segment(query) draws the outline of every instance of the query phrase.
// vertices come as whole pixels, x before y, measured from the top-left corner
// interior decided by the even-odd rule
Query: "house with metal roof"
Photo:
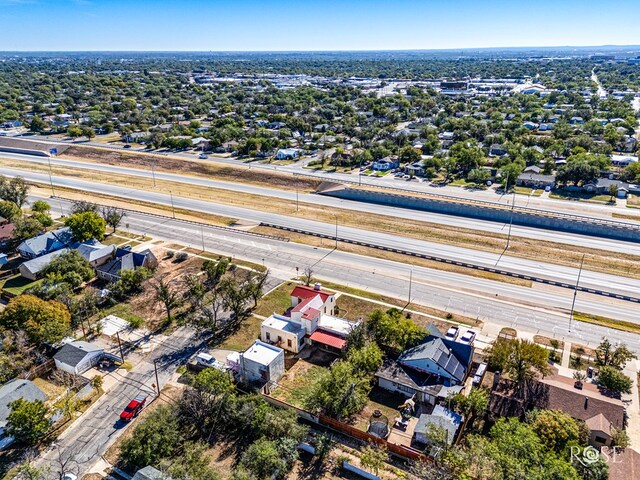
[[[448,445],[452,445],[456,438],[457,433],[462,421],[462,416],[452,411],[447,409],[440,405],[436,405],[431,414],[421,414],[414,430],[413,438],[416,442],[425,445],[433,443],[429,437],[431,427],[442,428],[446,433],[446,441]]]
[[[112,259],[116,249],[115,245],[104,245],[97,241],[90,243],[81,243],[76,249],[81,256],[94,268],[102,265]]]
[[[7,420],[11,411],[9,404],[16,400],[21,399],[32,402],[37,400],[43,402],[47,400],[47,395],[43,392],[32,382],[28,380],[18,379],[7,382],[0,389],[0,451],[13,443],[14,438],[6,434]]]
[[[19,267],[19,271],[21,276],[29,280],[35,281],[42,276],[44,271],[53,260],[58,257],[70,251],[66,248],[52,252],[32,259],[22,263]]]
[[[32,259],[70,246],[73,242],[73,235],[68,227],[62,227],[25,240],[18,246],[18,251],[23,258],[28,259]]]
[[[114,282],[118,281],[123,271],[134,270],[144,267],[147,268],[155,268],[157,265],[157,259],[149,249],[139,253],[128,250],[117,248],[112,255],[112,260],[96,267],[97,277],[105,281]]]

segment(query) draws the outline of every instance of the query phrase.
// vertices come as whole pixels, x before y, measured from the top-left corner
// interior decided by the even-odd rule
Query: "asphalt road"
[[[557,289],[539,290],[461,275],[333,250],[333,242],[327,240],[326,249],[268,238],[263,238],[241,231],[217,229],[169,218],[165,219],[139,213],[131,213],[126,220],[132,232],[141,233],[170,242],[178,242],[196,248],[202,248],[203,238],[205,250],[266,265],[277,277],[284,278],[295,276],[297,266],[301,273],[307,265],[312,267],[315,276],[328,281],[397,298],[409,298],[410,290],[412,302],[463,315],[502,326],[512,326],[520,330],[596,346],[604,335],[614,341],[624,341],[635,351],[640,352],[640,336],[574,321],[569,332],[569,315],[573,291]],[[638,306],[627,302],[616,302],[580,292],[576,299],[576,311],[598,314],[638,323]],[[68,208],[68,203],[62,202],[63,209]]]
[[[77,474],[79,478],[96,463],[109,446],[127,427],[119,423],[119,414],[131,399],[141,392],[148,393],[148,403],[154,398],[154,391],[152,386],[155,382],[155,377],[153,361],[157,360],[159,381],[162,387],[177,370],[178,366],[207,344],[192,329],[182,327],[177,330],[165,341],[157,345],[147,358],[140,362],[125,376],[112,373],[118,379],[118,383],[112,390],[105,394],[78,420],[65,431],[52,447],[46,450],[37,461],[41,465],[48,465],[53,469],[59,466],[59,459],[68,460],[67,471]]]
[[[458,216],[419,211],[340,199],[313,194],[297,193],[293,191],[263,187],[247,184],[214,180],[198,177],[162,172],[153,172],[149,169],[132,168],[85,162],[57,157],[49,159],[44,157],[5,153],[0,153],[0,157],[46,165],[50,162],[55,165],[140,177],[149,179],[149,186],[153,186],[153,174],[156,179],[214,188],[283,199],[293,202],[297,199],[302,202],[330,207],[361,211],[394,217],[507,235],[508,224],[486,221]],[[640,244],[635,243],[528,227],[514,225],[510,232],[514,236],[618,252],[622,251],[632,254],[640,255]]]
[[[52,180],[55,185],[73,188],[165,205],[173,205],[177,208],[206,212],[233,218],[242,219],[258,223],[262,222],[301,229],[319,234],[334,235],[347,239],[418,252],[425,252],[443,257],[489,267],[499,265],[501,269],[542,277],[564,283],[573,284],[577,281],[578,269],[547,263],[468,249],[349,227],[307,220],[293,217],[175,196],[171,197],[163,193],[102,184],[71,178],[54,176]],[[583,287],[640,297],[640,280],[583,270],[580,283]],[[7,175],[22,175],[27,179],[45,183],[49,180],[48,175],[14,169],[2,169]],[[456,278],[451,279],[450,286],[456,286],[471,279],[478,288],[483,288],[484,279],[456,274]]]
[[[248,163],[242,160],[214,155],[209,155],[208,159],[199,161],[221,163],[230,165],[243,166],[286,173],[310,175],[323,180],[346,181],[351,182],[360,181],[364,184],[389,187],[400,190],[414,190],[421,191],[434,195],[451,196],[502,204],[509,204],[512,200],[510,195],[502,195],[490,189],[485,191],[471,191],[458,187],[434,185],[429,182],[407,181],[396,180],[390,175],[383,177],[371,177],[348,173],[317,171],[302,168],[301,162],[288,165],[274,165],[257,162]],[[582,202],[575,202],[530,196],[517,195],[516,206],[524,206],[558,212],[601,217],[611,219],[612,207],[605,205]],[[135,145],[128,151],[144,154],[164,155],[198,161],[197,154],[191,153],[169,152],[148,152],[145,147]],[[20,139],[29,140],[46,141],[50,143],[71,144],[73,142],[56,139],[46,136],[31,135]],[[122,146],[112,145],[96,142],[77,142],[80,146],[85,145],[112,150],[123,150]]]

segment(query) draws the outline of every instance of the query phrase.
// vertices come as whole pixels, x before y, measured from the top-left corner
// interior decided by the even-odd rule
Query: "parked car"
[[[202,153],[200,154],[199,154],[198,158],[201,159],[208,159],[208,156],[206,154]]]
[[[136,416],[137,416],[144,407],[145,406],[147,397],[143,394],[139,394],[132,400],[129,403],[121,413],[119,418],[124,422],[128,422],[132,420]]]
[[[451,340],[456,340],[460,332],[459,327],[455,326],[451,326],[447,331],[445,335],[445,338]]]
[[[463,344],[469,345],[473,345],[474,342],[477,335],[475,331],[469,329],[460,337],[459,342]]]
[[[127,144],[123,146],[124,149],[128,149],[132,148],[130,144]]]
[[[486,362],[482,362],[479,366],[474,376],[473,381],[473,385],[478,385],[481,383],[487,368],[487,364]]]

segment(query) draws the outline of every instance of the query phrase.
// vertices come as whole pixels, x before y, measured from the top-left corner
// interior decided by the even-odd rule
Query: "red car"
[[[132,400],[131,400],[127,406],[120,415],[120,419],[124,422],[128,422],[132,420],[143,408],[146,402],[147,397],[141,394],[137,396]]]

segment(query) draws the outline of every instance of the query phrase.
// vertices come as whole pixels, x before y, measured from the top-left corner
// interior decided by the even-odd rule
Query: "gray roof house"
[[[132,480],[171,480],[171,477],[170,477],[159,470],[152,466],[147,466],[139,470],[138,470],[132,478]]]
[[[625,198],[630,191],[630,185],[625,182],[618,180],[612,180],[604,178],[599,178],[594,182],[590,182],[583,185],[584,190],[589,193],[605,194],[609,194],[609,189],[612,185],[616,187],[616,196],[619,198]]]
[[[71,374],[80,375],[98,363],[104,354],[104,350],[101,348],[84,341],[73,341],[63,346],[53,357],[57,368]]]
[[[57,257],[69,251],[66,247],[61,249],[32,259],[22,263],[19,267],[19,271],[21,276],[27,279],[34,281],[41,277],[42,273],[51,262]]]
[[[423,444],[427,444],[431,443],[429,439],[429,426],[442,427],[446,432],[446,440],[448,445],[452,445],[456,438],[457,431],[462,422],[462,416],[445,408],[440,405],[436,405],[431,414],[421,414],[414,430],[414,440],[419,443]]]
[[[11,411],[9,404],[14,401],[22,398],[28,401],[32,401],[39,400],[43,402],[47,400],[47,395],[40,390],[34,383],[28,380],[17,379],[8,382],[0,388],[0,450],[4,449],[13,442],[13,438],[6,434],[7,419]]]
[[[73,237],[68,227],[64,227],[50,231],[23,241],[18,247],[18,251],[23,258],[30,259],[38,257],[69,246],[73,241]]]
[[[432,337],[429,341],[408,350],[403,353],[398,359],[399,362],[414,369],[430,373],[434,373],[449,380],[453,383],[460,383],[464,380],[466,373],[466,368],[454,354],[451,348],[445,344],[443,339]]]
[[[118,248],[113,254],[112,260],[102,265],[96,267],[96,272],[98,277],[103,280],[111,282],[116,282],[120,277],[122,271],[133,270],[143,267],[150,268],[157,266],[157,260],[153,253],[148,249],[138,253]]]
[[[95,268],[106,263],[113,258],[114,253],[117,248],[113,245],[104,245],[97,241],[92,242],[94,243],[84,243],[79,245],[76,249],[81,256],[90,263],[91,266]]]
[[[549,187],[554,188],[556,181],[555,175],[548,175],[537,173],[534,171],[526,171],[519,175],[516,180],[516,185],[521,186],[532,188],[544,188]]]

